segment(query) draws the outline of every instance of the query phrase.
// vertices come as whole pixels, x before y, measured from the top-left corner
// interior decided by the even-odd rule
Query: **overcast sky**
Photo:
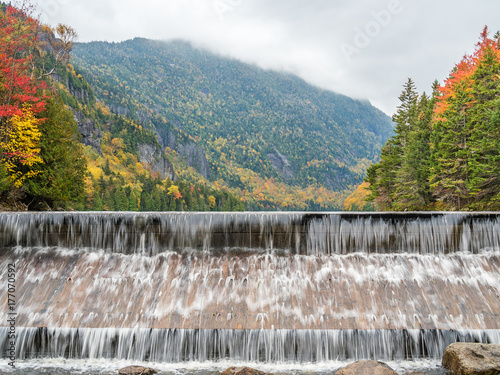
[[[488,25],[492,33],[500,29],[500,0],[355,0],[134,0],[38,0],[38,6],[41,20],[51,25],[64,22],[77,30],[80,42],[99,40],[118,41],[139,37],[167,40],[172,39],[183,39],[221,54],[226,55],[267,68],[292,72],[315,85],[357,98],[367,99],[390,116],[394,113],[403,84],[409,76],[415,81],[420,92],[429,92],[434,79],[442,81],[464,54],[472,52],[484,26]]]

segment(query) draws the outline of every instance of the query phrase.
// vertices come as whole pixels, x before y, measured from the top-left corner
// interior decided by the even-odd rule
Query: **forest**
[[[76,123],[71,112],[64,104],[54,88],[50,75],[60,66],[67,62],[75,35],[72,29],[63,25],[52,28],[40,24],[28,15],[32,8],[19,9],[2,4],[0,10],[0,184],[0,191],[3,202],[9,201],[14,209],[24,209],[42,204],[46,206],[55,201],[77,201],[83,199],[84,194],[83,181],[87,170],[82,146],[78,141],[78,132]]]
[[[86,80],[69,62],[72,48],[77,37],[76,31],[63,24],[53,28],[39,23],[32,15],[34,8],[26,4],[22,9],[1,3],[0,10],[0,210],[51,210],[56,209],[77,210],[158,211],[178,210],[215,211],[241,211],[245,209],[243,201],[231,192],[209,186],[204,182],[186,182],[176,176],[161,176],[151,168],[150,162],[140,161],[138,145],[149,144],[154,149],[161,148],[153,131],[142,127],[140,122],[114,114],[102,103],[98,101]],[[84,145],[81,126],[90,125],[93,129],[93,138]],[[162,155],[156,156],[161,161]]]
[[[482,33],[473,53],[465,56],[453,69],[442,85],[435,81],[431,93],[419,95],[412,80],[408,79],[399,98],[400,104],[393,118],[395,133],[382,148],[380,161],[368,169],[364,188],[369,190],[368,200],[372,202],[377,210],[399,211],[428,210],[500,210],[500,32],[491,38],[486,27]]]
[[[157,134],[165,155],[174,166],[179,177],[192,182],[203,181],[210,186],[230,191],[241,198],[247,210],[340,210],[345,198],[362,180],[368,166],[376,159],[381,147],[392,131],[390,118],[366,102],[356,100],[314,87],[292,75],[268,71],[196,48],[183,41],[164,42],[138,38],[120,43],[97,42],[76,44],[71,62],[88,81],[99,101],[116,113],[138,122]],[[190,161],[184,150],[194,147],[198,148],[207,165]]]
[[[392,121],[369,104],[316,88],[294,76],[265,70],[201,50],[179,41],[167,43],[139,38],[121,43],[98,42],[77,44],[77,32],[67,25],[46,26],[32,17],[33,10],[28,4],[20,9],[2,3],[0,14],[0,209],[16,210],[217,211],[268,210],[371,210],[394,211],[436,210],[500,210],[500,33],[491,37],[487,27],[483,30],[472,54],[466,55],[452,70],[442,84],[435,82],[429,93],[419,93],[412,80],[408,79],[399,98],[400,102]]]

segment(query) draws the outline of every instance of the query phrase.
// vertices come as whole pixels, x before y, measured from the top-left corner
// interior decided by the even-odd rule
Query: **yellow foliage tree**
[[[177,186],[173,184],[168,188],[168,195],[172,195],[176,200],[182,198],[182,196],[179,190],[178,186]]]
[[[37,175],[39,172],[33,169],[35,165],[43,163],[40,153],[39,143],[41,133],[37,125],[40,120],[36,119],[32,112],[28,109],[24,109],[21,115],[11,117],[4,131],[2,142],[0,142],[0,147],[2,148],[6,166],[12,183],[17,187],[21,187],[26,180]]]
[[[209,204],[211,208],[215,208],[216,204],[216,198],[212,195],[211,194],[208,198]]]
[[[370,194],[369,188],[369,184],[367,182],[363,182],[344,202],[344,211],[368,211],[373,210],[373,204],[372,204],[366,200]]]

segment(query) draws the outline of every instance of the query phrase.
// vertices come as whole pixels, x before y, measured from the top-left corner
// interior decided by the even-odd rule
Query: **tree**
[[[401,166],[396,175],[396,189],[394,195],[394,201],[393,208],[397,210],[421,210],[429,206],[432,198],[428,179],[431,159],[430,146],[431,123],[433,110],[435,102],[434,96],[430,98],[424,93],[420,98],[416,106],[416,116],[411,119],[406,134],[406,145],[402,149],[401,162]]]
[[[31,195],[45,200],[51,204],[58,201],[83,201],[84,189],[84,181],[87,169],[87,163],[83,151],[83,147],[79,141],[79,135],[76,122],[72,112],[63,105],[61,98],[53,97],[47,101],[46,109],[41,115],[46,119],[39,124],[41,132],[40,145],[40,157],[44,161],[36,166],[36,177],[29,181],[28,190]]]
[[[470,150],[470,176],[468,185],[475,202],[475,208],[482,209],[499,209],[500,185],[500,93],[500,52],[498,43],[488,38],[485,28],[476,56],[478,60],[477,66],[472,76],[472,94],[474,98],[474,105],[470,111],[470,119],[474,130],[471,135]],[[483,202],[488,202],[487,206]]]
[[[38,32],[39,26],[37,21],[27,15],[22,9],[18,9],[8,5],[5,13],[0,11],[0,73],[2,88],[0,92],[0,132],[6,124],[9,118],[13,116],[21,116],[27,107],[35,115],[44,110],[45,104],[42,92],[45,87],[45,82],[36,79],[35,74],[36,61],[33,52],[38,44]],[[3,133],[2,138],[5,143],[5,137]]]
[[[370,198],[380,210],[390,210],[394,209],[394,201],[400,199],[401,201],[398,208],[405,202],[401,186],[398,191],[398,183],[407,182],[410,166],[406,164],[406,169],[401,170],[403,163],[404,151],[408,143],[409,132],[413,127],[417,117],[417,110],[418,96],[414,83],[410,77],[403,87],[403,91],[399,98],[401,103],[393,117],[395,124],[395,135],[389,139],[382,149],[380,162],[368,168],[366,182],[370,183],[369,188],[372,193]]]
[[[39,56],[39,79],[50,76],[55,73],[58,67],[62,64],[68,62],[72,48],[77,39],[77,34],[75,30],[69,26],[63,24],[59,24],[54,28],[47,25],[42,25],[42,42],[39,43],[36,50]]]
[[[29,109],[25,109],[21,114],[12,116],[4,130],[4,141],[0,143],[0,148],[3,149],[3,156],[6,168],[10,176],[11,181],[16,187],[20,187],[40,172],[36,168],[36,166],[43,163],[40,153],[39,141],[41,137],[41,133],[37,126],[40,121],[34,117],[33,113]]]
[[[499,41],[488,38],[488,31],[486,27],[473,55],[465,56],[452,72],[443,86],[439,88],[440,94],[435,112],[434,127],[434,138],[438,141],[432,145],[437,159],[430,178],[435,196],[451,209],[477,208],[492,209],[490,200],[500,192],[500,177],[498,164],[500,160],[499,123],[496,114],[498,107],[500,63]]]
[[[118,186],[115,191],[115,193],[113,197],[114,199],[114,209],[117,211],[128,211],[129,209],[129,200],[123,187],[122,186]]]

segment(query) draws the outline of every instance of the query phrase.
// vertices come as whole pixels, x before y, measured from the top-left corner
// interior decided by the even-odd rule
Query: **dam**
[[[253,361],[269,363],[296,363],[367,359],[390,360],[439,359],[450,342],[464,341],[500,344],[500,213],[79,213],[1,213],[0,218],[0,281],[2,290],[8,290],[8,265],[16,265],[16,357],[20,359],[45,358],[102,358],[174,363],[190,361]],[[4,298],[0,315],[0,349],[5,356],[8,346],[8,305]]]

